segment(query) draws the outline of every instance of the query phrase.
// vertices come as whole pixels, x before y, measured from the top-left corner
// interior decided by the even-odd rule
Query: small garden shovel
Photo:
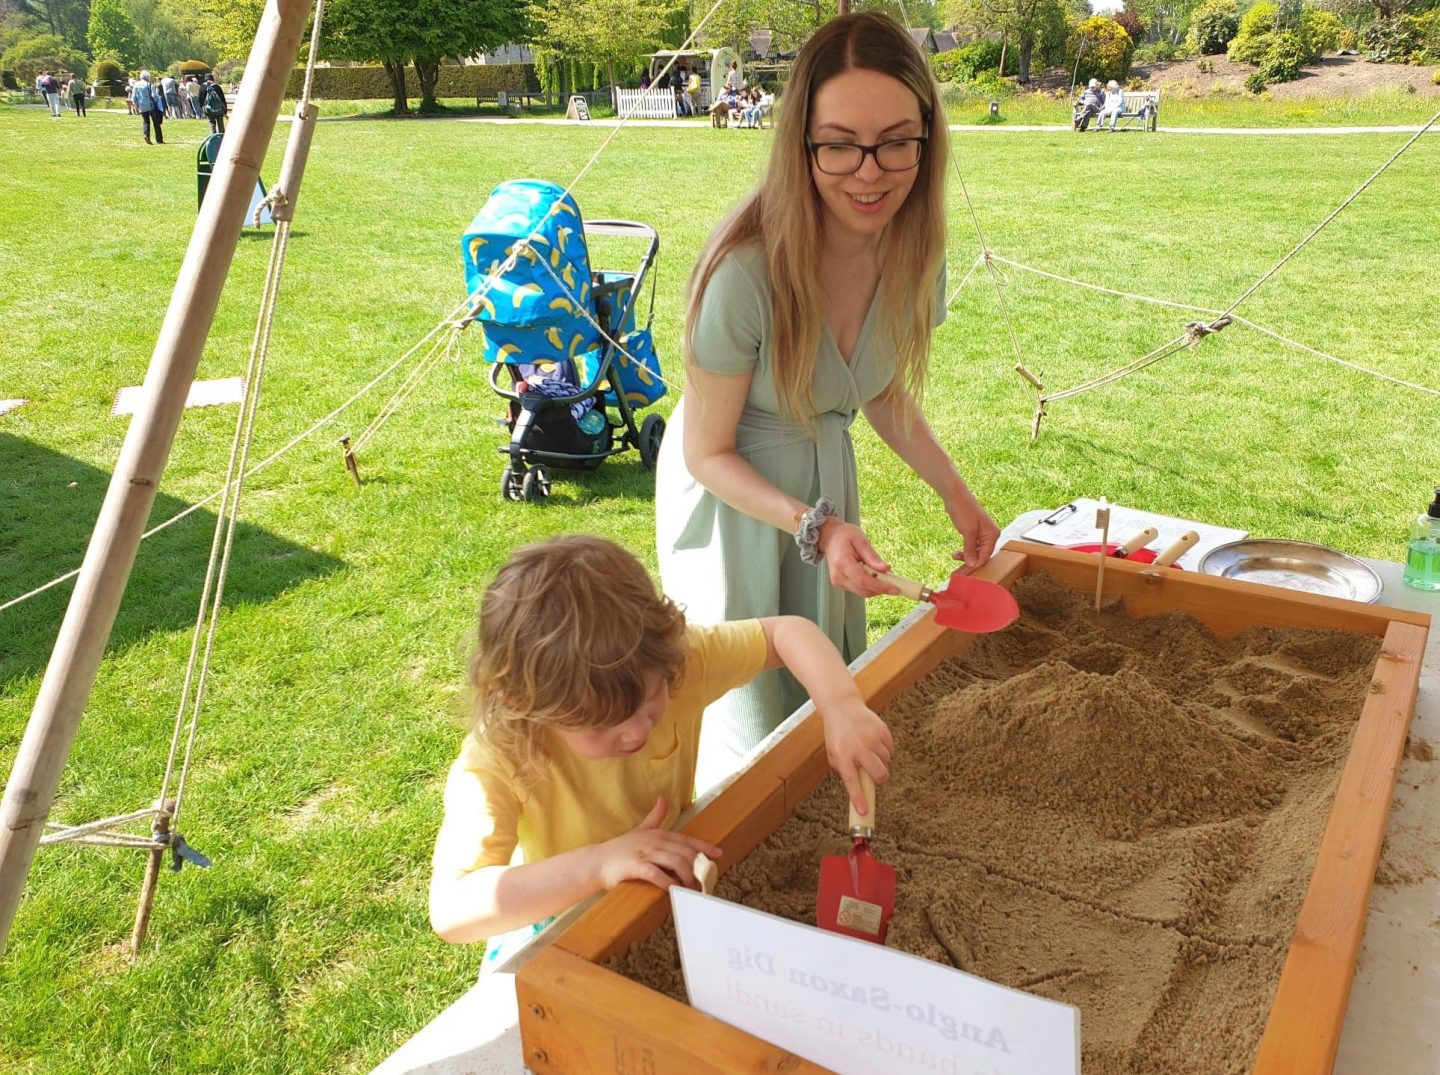
[[[935,621],[942,626],[973,634],[993,632],[1004,628],[1019,618],[1020,612],[1017,602],[1010,591],[1000,584],[970,577],[957,570],[943,589],[934,589],[912,580],[888,573],[874,573],[875,577],[894,584],[902,595],[916,601],[924,601],[935,605]]]
[[[896,902],[897,875],[894,867],[880,863],[870,852],[870,841],[874,834],[875,788],[871,776],[862,770],[860,776],[869,811],[864,816],[858,815],[852,802],[849,807],[849,822],[853,845],[848,855],[825,856],[821,864],[817,905],[817,925],[823,929],[883,945]]]

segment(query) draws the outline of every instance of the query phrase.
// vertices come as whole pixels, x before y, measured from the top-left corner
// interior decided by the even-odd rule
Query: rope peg
[[[351,445],[351,438],[347,435],[340,439],[343,455],[343,460],[345,467],[352,477],[358,487],[364,487],[359,473],[358,466]]]
[[[163,854],[170,838],[169,823],[177,804],[176,799],[170,798],[155,803],[157,812],[152,821],[151,832],[153,847],[148,856],[130,944],[130,955],[132,959],[137,957],[147,933]]]
[[[188,844],[178,831],[170,834],[169,843],[171,854],[171,861],[170,868],[172,872],[179,872],[186,861],[200,868],[208,868],[214,864],[210,859]]]
[[[1032,443],[1037,440],[1041,427],[1042,421],[1046,416],[1045,403],[1043,399],[1037,403],[1033,418],[1031,432],[1031,439]]]

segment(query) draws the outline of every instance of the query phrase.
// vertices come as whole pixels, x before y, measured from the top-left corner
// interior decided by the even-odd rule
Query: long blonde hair
[[[519,548],[500,570],[482,597],[475,651],[469,666],[476,728],[489,746],[513,765],[522,786],[532,786],[544,776],[544,729],[568,731],[613,727],[629,719],[644,701],[658,671],[674,687],[683,671],[685,619],[683,613],[656,589],[654,581],[633,555],[609,540],[587,535],[570,535]]]
[[[738,247],[757,242],[764,248],[772,296],[772,360],[774,381],[783,412],[811,429],[814,415],[813,380],[821,332],[820,245],[814,240],[824,231],[820,197],[813,182],[807,138],[815,92],[830,78],[852,69],[877,71],[898,80],[916,94],[928,140],[912,190],[882,236],[880,254],[882,284],[887,294],[881,326],[895,346],[896,374],[889,390],[904,386],[918,402],[922,394],[927,369],[936,285],[944,263],[944,175],[949,156],[947,125],[936,82],[923,55],[905,30],[885,14],[867,12],[834,18],[811,37],[801,49],[787,86],[766,173],[757,189],[717,227],[704,248],[689,281],[684,347],[687,369],[694,366],[694,334],[699,302],[720,260]]]

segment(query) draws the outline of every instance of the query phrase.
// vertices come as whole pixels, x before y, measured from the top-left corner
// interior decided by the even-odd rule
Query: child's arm
[[[432,877],[429,898],[430,923],[436,934],[449,943],[469,943],[548,918],[599,892],[607,891],[628,880],[647,881],[663,889],[677,882],[690,887],[698,887],[692,868],[697,851],[718,859],[722,849],[696,838],[660,828],[669,806],[662,795],[641,825],[617,838],[563,853],[529,865],[483,867],[458,877],[437,874]]]
[[[862,768],[878,783],[886,782],[893,743],[889,728],[865,703],[843,659],[829,638],[813,622],[798,616],[776,616],[761,619],[769,650],[768,669],[784,665],[808,691],[824,726],[828,760],[842,780],[858,812],[863,814],[869,809],[862,791],[859,773]]]

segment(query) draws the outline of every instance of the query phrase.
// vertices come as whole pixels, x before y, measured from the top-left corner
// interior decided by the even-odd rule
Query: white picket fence
[[[647,119],[671,119],[676,117],[675,99],[672,91],[654,86],[647,90],[613,88],[614,105],[617,116]]]

